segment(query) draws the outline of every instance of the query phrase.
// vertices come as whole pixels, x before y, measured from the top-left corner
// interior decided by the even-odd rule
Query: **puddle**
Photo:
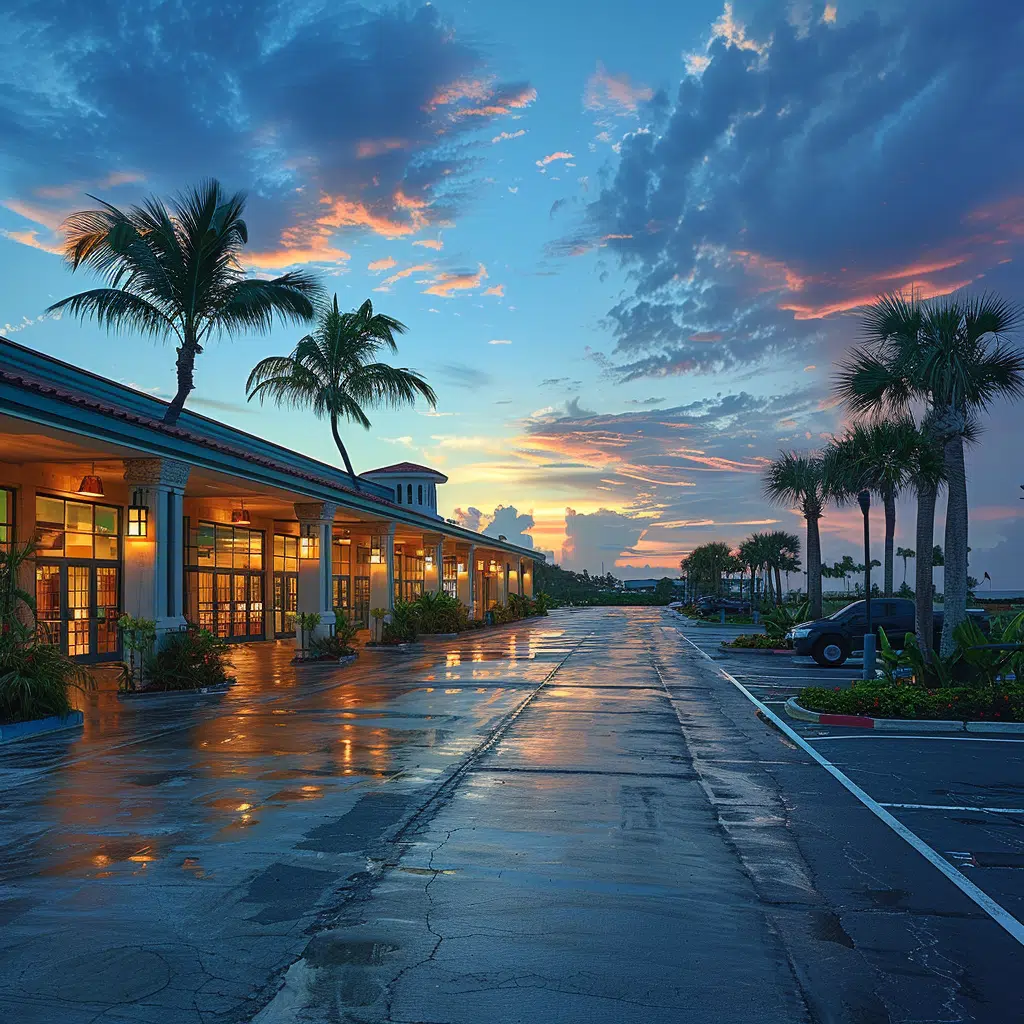
[[[151,839],[136,836],[108,838],[89,848],[82,848],[86,844],[75,843],[75,853],[47,866],[39,873],[44,876],[64,875],[81,873],[94,878],[110,878],[121,865],[134,865],[133,874],[145,870],[149,864],[162,859],[163,853]]]

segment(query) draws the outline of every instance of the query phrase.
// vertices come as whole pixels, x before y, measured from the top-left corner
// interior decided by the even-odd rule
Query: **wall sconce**
[[[299,555],[300,559],[315,560],[320,558],[319,545],[319,524],[305,523],[300,526],[300,550]]]
[[[95,473],[95,464],[93,462],[91,472],[83,477],[77,492],[79,495],[87,497],[104,497],[104,488],[101,480]]]
[[[483,571],[484,569],[484,562],[482,559],[477,561],[477,570],[479,571]]]
[[[245,508],[243,499],[240,509],[233,510],[231,514],[231,520],[233,524],[246,526],[251,525],[251,517],[249,512]]]
[[[434,566],[434,557],[431,553],[427,553],[424,557],[425,568],[432,569]]]
[[[493,574],[498,572],[498,568],[496,560],[491,559],[489,565],[489,572]]]
[[[466,572],[466,565],[464,561],[460,560],[456,564],[456,569],[458,574],[462,574]]]
[[[375,537],[371,539],[370,560],[370,564],[383,564],[383,555],[380,537]]]
[[[133,493],[132,502],[128,507],[127,536],[131,538],[146,538],[148,534],[148,507],[143,501],[141,489],[136,489]]]

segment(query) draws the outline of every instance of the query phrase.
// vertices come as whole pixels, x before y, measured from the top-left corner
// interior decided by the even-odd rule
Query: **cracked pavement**
[[[0,770],[16,803],[2,808],[0,1018],[22,1021],[254,1021],[258,1024],[478,1024],[482,1022],[735,1022],[861,1024],[1016,1020],[1020,1015],[1015,979],[1022,951],[1000,928],[781,734],[680,637],[673,619],[659,608],[558,610],[549,618],[438,646],[414,658],[362,659],[355,673],[302,677],[263,654],[258,683],[202,708],[136,710],[115,728],[101,713],[79,743],[34,742],[0,754]],[[131,859],[141,841],[152,853]]]

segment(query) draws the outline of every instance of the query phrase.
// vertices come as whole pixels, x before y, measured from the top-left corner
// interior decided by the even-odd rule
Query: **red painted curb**
[[[851,715],[819,713],[818,718],[818,724],[874,729],[875,725],[875,719],[870,717]]]

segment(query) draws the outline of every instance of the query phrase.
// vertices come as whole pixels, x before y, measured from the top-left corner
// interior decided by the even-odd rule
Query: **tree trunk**
[[[194,342],[187,340],[177,349],[176,369],[177,383],[177,391],[166,411],[163,418],[164,423],[170,425],[176,424],[186,400],[194,387],[194,367],[196,355],[201,351],[201,347]]]
[[[917,507],[915,581],[915,619],[918,644],[926,656],[933,646],[933,568],[934,520],[937,490],[937,484],[920,482],[917,489]]]
[[[332,416],[330,422],[333,436],[337,447],[343,459],[346,469],[352,480],[353,485],[356,490],[360,490],[360,483],[355,473],[345,446],[340,436],[338,429],[336,416]]]
[[[780,567],[777,564],[774,569],[775,573],[776,593],[776,604],[779,605],[783,604],[781,573]]]
[[[896,521],[895,495],[891,492],[886,492],[883,496],[885,523],[884,570],[884,597],[893,597],[894,569],[894,537]]]
[[[944,445],[944,465],[948,489],[944,549],[944,614],[940,653],[944,657],[951,655],[957,646],[953,631],[966,619],[968,560],[968,507],[963,438],[958,433]]]
[[[807,531],[807,542],[806,546],[808,591],[809,614],[810,620],[822,618],[822,585],[820,540],[817,515],[806,515]]]

